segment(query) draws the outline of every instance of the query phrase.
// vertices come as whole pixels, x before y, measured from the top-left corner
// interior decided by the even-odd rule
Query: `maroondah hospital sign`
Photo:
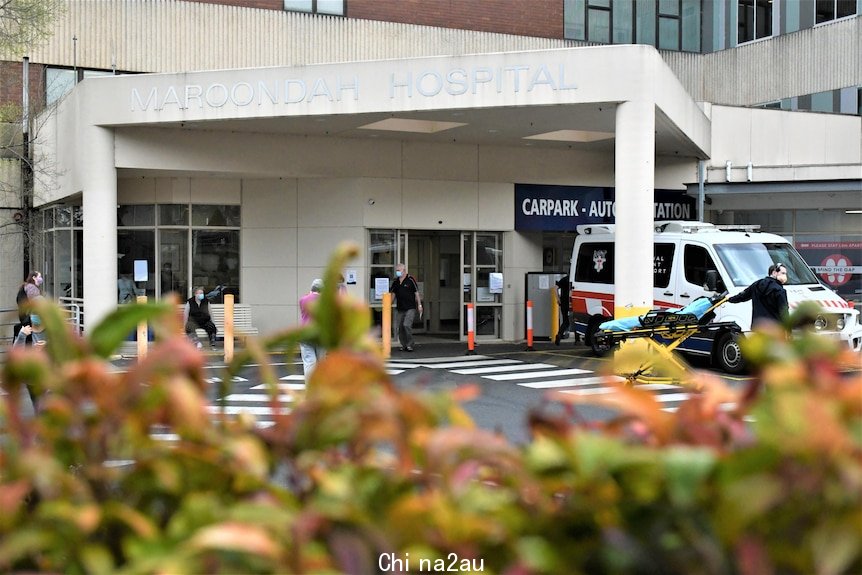
[[[394,72],[372,75],[366,78],[360,75],[329,75],[298,77],[261,78],[230,82],[197,83],[144,88],[132,88],[130,95],[131,111],[188,110],[223,107],[227,105],[242,107],[269,105],[287,106],[301,103],[359,101],[365,96],[377,98],[388,96],[391,101],[397,98],[430,98],[440,95],[449,96],[503,94],[528,94],[540,89],[556,92],[578,89],[572,79],[573,73],[563,64],[526,64],[491,67],[481,66]]]

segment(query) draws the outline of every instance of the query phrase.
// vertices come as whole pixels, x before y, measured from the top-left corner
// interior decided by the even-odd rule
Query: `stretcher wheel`
[[[585,343],[590,346],[594,355],[598,357],[602,357],[610,351],[611,346],[606,344],[602,345],[597,342],[595,336],[599,328],[599,325],[605,321],[605,318],[599,317],[593,317],[590,321],[585,332]]]
[[[745,364],[740,346],[738,340],[738,336],[732,332],[726,332],[717,339],[714,350],[714,359],[718,367],[730,374],[739,374],[743,372],[745,368]]]

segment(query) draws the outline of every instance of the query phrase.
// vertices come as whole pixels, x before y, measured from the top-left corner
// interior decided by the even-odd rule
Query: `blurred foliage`
[[[175,304],[129,306],[106,318],[85,340],[70,332],[57,308],[41,308],[50,343],[43,349],[13,348],[3,369],[0,445],[0,572],[163,574],[204,573],[372,573],[389,571],[393,559],[410,559],[403,571],[428,572],[452,565],[461,571],[506,574],[837,574],[862,572],[862,380],[841,370],[846,361],[858,363],[858,356],[844,356],[826,339],[807,334],[787,340],[783,331],[756,333],[744,345],[756,373],[750,385],[737,392],[710,374],[691,374],[701,391],[672,413],[664,411],[648,391],[620,385],[603,400],[619,415],[603,423],[581,423],[574,403],[599,397],[560,396],[529,416],[533,441],[521,447],[474,426],[460,404],[478,392],[469,386],[449,395],[399,392],[385,372],[367,305],[336,294],[337,275],[357,248],[344,245],[332,258],[312,324],[248,342],[220,379],[227,381],[247,364],[258,365],[274,408],[282,409],[273,427],[257,428],[252,417],[208,410],[208,396],[228,394],[229,386],[213,391],[205,379],[203,357],[184,339]],[[331,350],[312,375],[304,395],[281,389],[268,360],[280,353],[292,362],[299,340],[317,341]],[[157,339],[147,356],[120,373],[105,361],[140,320],[156,325]],[[19,403],[26,384],[40,396],[38,414],[23,418]],[[156,437],[175,433],[170,442]]]

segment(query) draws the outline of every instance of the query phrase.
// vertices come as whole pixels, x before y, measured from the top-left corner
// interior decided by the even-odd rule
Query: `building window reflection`
[[[146,269],[147,279],[134,278],[135,294],[162,297],[175,292],[181,300],[188,298],[195,287],[202,287],[214,303],[223,303],[225,294],[233,294],[237,303],[240,297],[240,240],[241,206],[209,204],[145,204],[141,205],[119,205],[118,210],[118,282],[130,274],[134,277],[135,261],[146,261],[138,266],[139,271]]]

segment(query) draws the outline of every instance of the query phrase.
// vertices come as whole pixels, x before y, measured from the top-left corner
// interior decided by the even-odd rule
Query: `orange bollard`
[[[382,341],[382,353],[384,359],[388,359],[391,355],[391,340],[392,318],[392,292],[383,294],[382,303],[381,331]]]
[[[533,323],[532,319],[533,305],[532,301],[528,300],[526,303],[526,312],[527,346],[526,351],[533,351]]]
[[[475,349],[474,351],[475,343],[474,310],[474,303],[467,303],[467,340],[468,346],[467,355],[475,355]]]
[[[142,359],[147,355],[148,349],[148,325],[146,321],[139,322],[137,329],[137,355],[138,359]],[[136,303],[141,304],[146,304],[148,300],[147,296],[136,296]]]
[[[234,354],[234,294],[224,294],[224,361],[228,362],[232,361]]]

